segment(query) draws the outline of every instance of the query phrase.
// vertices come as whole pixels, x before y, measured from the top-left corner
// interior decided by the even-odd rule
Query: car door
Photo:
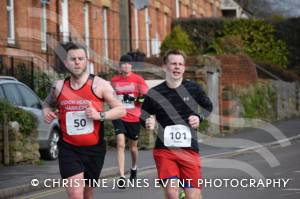
[[[16,86],[22,98],[24,103],[22,107],[22,108],[31,112],[37,117],[38,121],[38,140],[48,140],[51,126],[45,122],[44,121],[42,109],[42,105],[40,100],[34,92],[27,87],[21,84],[16,84]]]

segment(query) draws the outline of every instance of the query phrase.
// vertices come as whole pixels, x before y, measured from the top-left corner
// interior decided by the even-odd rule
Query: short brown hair
[[[72,42],[73,41],[69,42],[65,44],[64,43],[64,48],[67,54],[68,52],[68,51],[72,50],[76,50],[80,49],[84,50],[86,56],[87,58],[87,50],[84,44]]]
[[[163,57],[163,64],[167,64],[168,59],[169,55],[179,55],[183,56],[184,60],[186,59],[186,56],[184,52],[178,49],[171,49],[167,51]]]

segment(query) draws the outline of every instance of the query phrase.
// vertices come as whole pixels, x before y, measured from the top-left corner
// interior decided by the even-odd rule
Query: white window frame
[[[104,59],[108,60],[109,55],[107,54],[109,54],[108,47],[108,25],[107,20],[108,8],[106,7],[102,7],[102,23],[103,39],[103,45],[104,43],[103,48],[104,46],[103,51],[103,55]]]
[[[84,3],[84,9],[83,7],[84,13],[84,33],[85,39],[84,37],[86,47],[87,47],[88,50],[89,46],[90,37],[89,26],[89,3]]]
[[[167,13],[164,13],[164,27],[166,27],[165,30],[164,34],[165,33],[166,36],[167,34],[168,21],[168,17],[169,17]]]
[[[6,8],[7,12],[7,42],[10,44],[15,44],[15,31],[14,14],[14,0],[7,0],[7,4]]]
[[[84,34],[85,38],[84,39],[87,51],[87,57],[90,58],[90,50],[89,52],[90,46],[90,42],[89,21],[90,21],[89,18],[89,3],[85,2],[84,5],[83,9],[84,13]],[[94,72],[94,68],[93,64],[89,62],[88,64],[87,71],[89,73],[93,74]]]
[[[176,18],[179,18],[180,16],[180,4],[179,0],[176,0],[175,4],[176,6]]]
[[[69,40],[69,34],[70,36],[69,29],[69,24],[68,7],[68,0],[61,0],[62,16],[61,26],[60,30],[62,34],[63,38],[63,42],[68,42]]]
[[[146,56],[149,57],[150,57],[150,44],[151,46],[150,41],[151,43],[150,38],[150,22],[149,11],[147,7],[146,7],[144,11],[145,11],[145,26],[146,42]]]
[[[46,51],[47,49],[47,12],[46,3],[43,3],[42,1],[41,6],[41,50]]]
[[[139,47],[139,31],[138,16],[138,12],[137,8],[134,9],[135,23],[135,28],[136,42],[135,41],[136,49],[140,48]]]

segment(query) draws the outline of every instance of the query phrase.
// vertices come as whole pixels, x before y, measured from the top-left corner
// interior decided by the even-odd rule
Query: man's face
[[[78,77],[82,76],[86,71],[87,67],[87,59],[85,51],[82,49],[75,49],[73,50],[69,50],[67,53],[67,57],[64,63],[67,68],[71,73],[73,76]]]
[[[132,65],[130,63],[124,62],[125,63],[121,63],[120,68],[120,70],[121,74],[125,74],[125,75],[129,74],[132,70]]]
[[[167,63],[163,65],[163,67],[166,73],[166,78],[172,80],[178,80],[183,78],[183,75],[185,71],[185,64],[184,57],[181,55],[174,55],[172,54],[168,56]]]

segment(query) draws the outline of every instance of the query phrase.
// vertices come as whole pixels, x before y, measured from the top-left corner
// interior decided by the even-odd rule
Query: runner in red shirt
[[[88,62],[86,50],[81,44],[75,44],[71,42],[65,45],[66,55],[64,63],[67,70],[71,76],[63,80],[58,80],[53,86],[49,95],[43,104],[44,120],[49,123],[57,116],[52,109],[58,108],[59,112],[59,120],[61,133],[58,144],[59,150],[59,154],[58,158],[61,177],[68,180],[69,184],[66,188],[69,198],[78,198],[93,199],[93,180],[98,180],[103,166],[104,159],[106,152],[106,146],[104,136],[103,120],[115,120],[125,115],[126,111],[125,109],[117,98],[113,89],[109,83],[103,79],[87,73],[86,71]],[[104,111],[103,102],[107,102],[112,109]]]
[[[136,179],[137,171],[137,167],[138,149],[137,147],[140,128],[140,124],[139,119],[141,112],[141,105],[143,101],[144,96],[147,92],[148,88],[143,78],[139,75],[132,72],[132,66],[131,62],[133,61],[131,55],[123,55],[120,59],[120,74],[115,76],[111,79],[111,83],[116,92],[119,99],[123,104],[127,110],[127,114],[120,120],[113,121],[114,126],[116,134],[117,144],[117,154],[119,170],[121,179],[119,188],[125,188],[124,184],[125,180],[125,173],[124,169],[125,165],[125,135],[129,140],[129,147],[131,154],[132,165],[131,169],[130,180]]]

